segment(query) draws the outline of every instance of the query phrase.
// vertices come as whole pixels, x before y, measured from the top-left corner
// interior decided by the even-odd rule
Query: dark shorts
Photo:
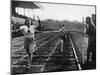
[[[65,43],[66,39],[66,38],[64,34],[62,35],[60,35],[60,39],[64,41]]]
[[[91,54],[96,54],[96,38],[94,37],[90,37],[88,43],[89,43],[88,46],[88,50],[87,48],[88,55],[91,51],[93,53]]]

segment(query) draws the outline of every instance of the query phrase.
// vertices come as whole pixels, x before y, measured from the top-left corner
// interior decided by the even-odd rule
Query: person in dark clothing
[[[66,29],[65,28],[63,24],[60,30],[60,36],[61,48],[61,52],[63,52],[63,43],[66,41],[65,32]]]
[[[91,57],[92,56],[91,60],[94,61],[96,61],[96,30],[91,21],[92,19],[90,17],[86,17],[86,24],[88,25],[86,33],[87,34],[89,39],[88,42],[87,55],[87,63],[91,62],[89,61],[90,59],[90,55]],[[91,55],[91,54],[92,54],[93,55]]]

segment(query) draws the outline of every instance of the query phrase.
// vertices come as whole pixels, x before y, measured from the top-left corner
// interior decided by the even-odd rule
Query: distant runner
[[[63,44],[65,41],[65,32],[66,28],[64,26],[63,24],[60,30],[61,34],[60,32],[60,36],[61,48],[61,52],[63,52]]]
[[[33,55],[34,54],[35,54],[36,43],[35,38],[35,28],[38,26],[34,25],[34,21],[33,23],[31,19],[26,19],[25,24],[25,25],[20,27],[21,30],[23,30],[23,34],[25,35],[24,45],[24,49],[27,51],[28,55],[28,64],[27,68],[30,68],[31,66]]]

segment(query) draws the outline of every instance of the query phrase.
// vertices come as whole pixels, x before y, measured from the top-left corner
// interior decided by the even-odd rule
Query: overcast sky
[[[87,6],[73,5],[62,4],[58,4],[44,3],[37,3],[42,6],[42,9],[36,9],[32,10],[28,9],[25,10],[25,15],[30,16],[28,17],[33,17],[33,15],[38,16],[39,16],[41,20],[49,19],[62,20],[67,20],[72,21],[76,20],[82,22],[82,17],[91,16],[91,14],[95,14],[95,7],[93,6]],[[21,13],[19,14],[24,14],[23,9],[17,9],[17,12]],[[34,18],[36,18],[35,16]]]

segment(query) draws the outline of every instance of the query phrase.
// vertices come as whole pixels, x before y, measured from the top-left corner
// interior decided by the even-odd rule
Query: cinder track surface
[[[73,40],[72,42],[70,36],[66,34],[66,40],[63,44],[63,52],[61,52],[61,45],[62,45],[60,41],[60,36],[59,38],[60,33],[58,32],[49,32],[47,33],[40,33],[36,35],[37,45],[37,52],[36,50],[37,55],[34,55],[32,65],[30,69],[28,69],[26,68],[27,62],[27,54],[25,50],[23,48],[23,37],[19,38],[14,38],[12,41],[12,47],[11,54],[12,52],[11,59],[12,59],[11,64],[11,70],[13,75],[16,74],[30,74],[34,73],[49,72],[67,71],[80,70],[81,70],[81,67],[78,61],[77,60],[77,55],[75,55],[73,43]]]

